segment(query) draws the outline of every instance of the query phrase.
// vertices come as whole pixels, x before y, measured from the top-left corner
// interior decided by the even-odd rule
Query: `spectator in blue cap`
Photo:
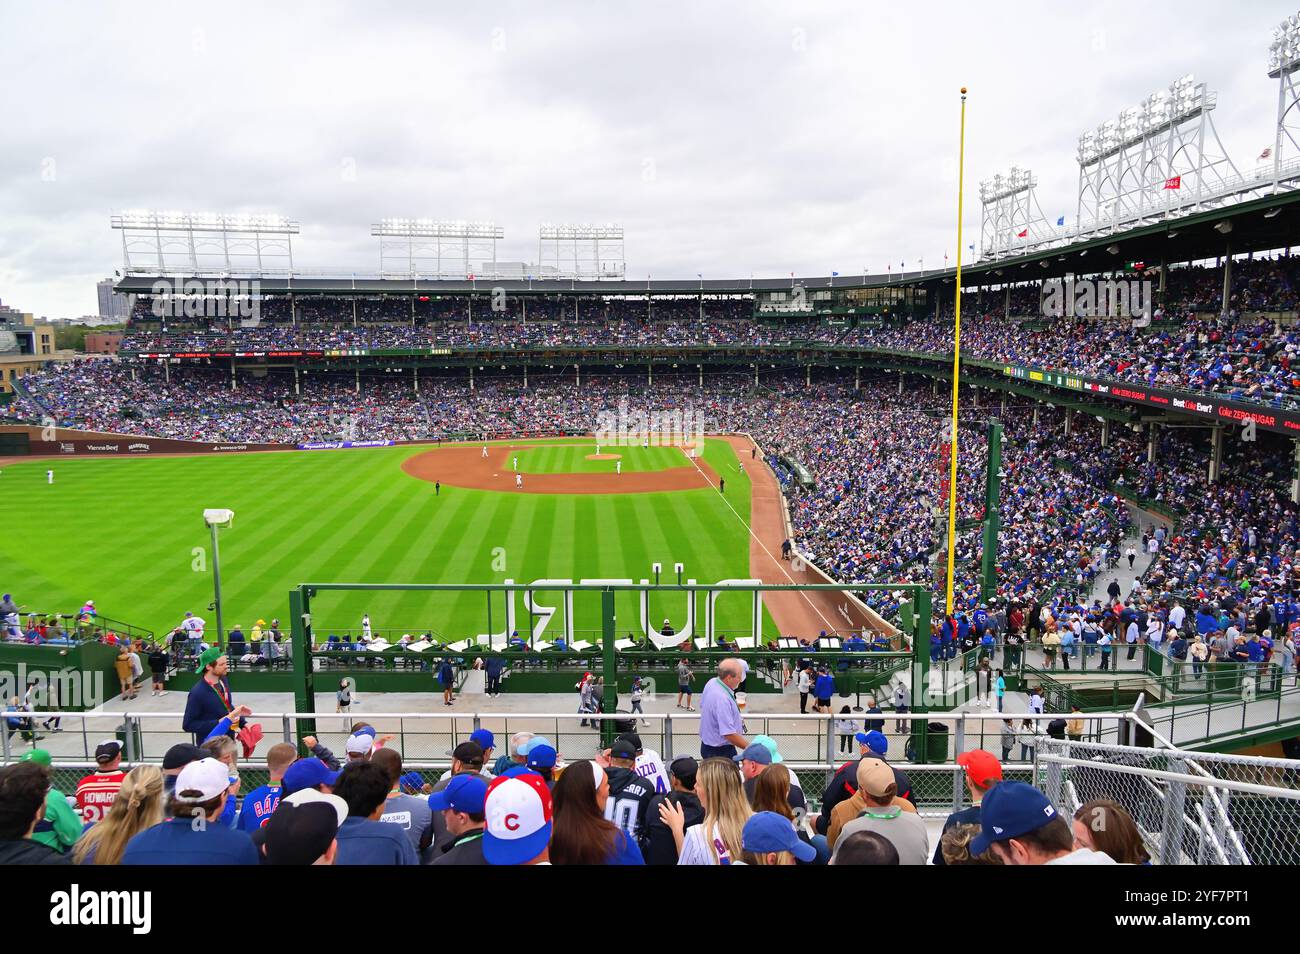
[[[816,857],[815,848],[799,839],[788,819],[776,812],[764,811],[752,815],[745,823],[742,833],[742,846],[749,863],[760,865],[793,865],[798,861],[810,864]]]
[[[487,865],[483,852],[485,821],[484,809],[487,787],[486,781],[479,776],[461,775],[453,778],[445,789],[430,796],[428,802],[430,809],[441,814],[448,837],[443,844],[434,846],[435,858],[431,863],[435,865]]]
[[[554,789],[554,771],[558,757],[556,750],[550,745],[545,742],[531,746],[526,757],[526,769],[542,776],[549,789]]]
[[[860,749],[859,757],[846,763],[839,768],[826,790],[822,803],[822,811],[814,823],[817,834],[828,835],[832,811],[840,802],[853,797],[857,790],[857,778],[858,766],[862,759],[873,758],[885,761],[889,746],[887,737],[880,731],[859,732],[855,737]],[[894,774],[898,798],[910,801],[912,791],[910,779],[905,772],[890,766]]]
[[[768,765],[772,764],[772,754],[767,747],[759,743],[752,743],[733,759],[740,765],[743,780],[748,781],[758,776]]]
[[[495,738],[493,732],[484,728],[480,728],[471,733],[470,740],[476,743],[483,749],[485,766],[492,761],[495,744]]]
[[[332,770],[316,757],[309,757],[294,762],[286,770],[281,783],[282,797],[286,797],[298,791],[311,788],[326,794],[331,793],[340,773]]]
[[[1116,863],[1109,855],[1086,848],[1074,848],[1075,840],[1069,823],[1059,815],[1044,793],[1024,782],[1001,782],[993,787],[983,799],[980,818],[981,832],[970,842],[970,855],[980,855],[990,851],[1006,865],[1107,865]]]

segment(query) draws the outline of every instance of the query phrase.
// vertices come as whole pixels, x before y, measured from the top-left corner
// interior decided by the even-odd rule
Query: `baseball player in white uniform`
[[[488,448],[486,444],[485,444],[482,449],[481,457],[485,459],[489,456],[488,453]]]
[[[616,461],[616,474],[621,474],[621,460]]]
[[[522,475],[516,472],[515,477],[515,482],[516,488],[522,488]]]
[[[47,471],[47,484],[53,485],[54,480],[54,475],[52,469]]]

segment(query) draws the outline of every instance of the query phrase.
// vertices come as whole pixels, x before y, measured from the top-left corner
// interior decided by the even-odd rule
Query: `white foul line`
[[[771,552],[754,532],[750,524],[745,521],[727,499],[724,493],[719,492],[722,500],[742,524],[753,539],[787,578],[790,584],[797,585],[783,565]],[[837,629],[812,602],[805,591],[797,591],[827,627],[831,633]],[[707,475],[702,470],[696,461],[687,455],[693,464],[709,486],[713,486]],[[751,494],[751,508],[754,501]],[[753,483],[751,477],[751,488]]]

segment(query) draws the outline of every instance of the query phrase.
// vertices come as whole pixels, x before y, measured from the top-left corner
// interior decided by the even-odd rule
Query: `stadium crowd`
[[[53,785],[50,752],[36,748],[0,770],[0,863],[104,865],[686,865],[1146,864],[1149,859],[1139,831],[1122,805],[1100,802],[1114,826],[1078,825],[1090,803],[1071,821],[1060,817],[1040,790],[1004,778],[1001,759],[982,749],[959,754],[972,804],[950,816],[932,849],[929,830],[917,813],[907,773],[885,760],[887,744],[879,731],[857,733],[858,753],[838,767],[817,815],[810,813],[799,776],[786,765],[774,740],[759,735],[731,757],[712,754],[705,739],[710,697],[728,706],[725,690],[740,682],[735,660],[725,660],[705,691],[700,760],[685,754],[666,763],[634,733],[624,733],[594,758],[564,762],[548,738],[528,732],[516,733],[498,758],[494,733],[480,728],[453,749],[450,770],[441,774],[408,770],[392,741],[365,722],[353,724],[341,759],[311,736],[270,746],[265,755],[267,783],[243,792],[239,762],[250,759],[252,746],[238,743],[247,708],[231,705],[219,658],[210,660],[196,691],[224,693],[229,709],[200,742],[170,747],[159,764],[124,765],[122,742],[110,738],[95,746],[95,768],[66,793]],[[714,719],[725,732],[728,715],[720,711]]]
[[[478,296],[356,299],[298,298],[268,298],[258,303],[256,320],[225,318],[206,323],[182,317],[160,322],[147,300],[139,300],[122,351],[141,352],[476,348],[509,350],[523,347],[764,345],[805,343],[950,354],[952,311],[904,322],[825,323],[812,320],[755,320],[752,301],[742,296],[692,297],[647,300],[627,298],[494,297],[486,292]],[[1228,302],[1224,305],[1222,268],[1195,266],[1170,268],[1162,302],[1149,324],[1107,319],[1044,318],[1041,286],[1033,284],[964,293],[963,353],[974,358],[1183,390],[1213,392],[1241,400],[1288,406],[1300,406],[1300,369],[1293,370],[1300,332],[1260,313],[1290,312],[1300,303],[1300,270],[1294,257],[1234,261]],[[1149,279],[1149,273],[1133,273],[1125,279]]]

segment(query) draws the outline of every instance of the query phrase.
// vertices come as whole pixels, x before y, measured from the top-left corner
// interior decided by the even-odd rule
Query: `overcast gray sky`
[[[968,85],[966,243],[979,240],[978,181],[1017,162],[1037,172],[1043,213],[1075,218],[1078,135],[1189,71],[1220,92],[1215,125],[1243,172],[1271,142],[1277,90],[1264,69],[1271,28],[1296,7],[1269,3],[1186,2],[1167,8],[1121,3],[819,3],[805,7],[787,2],[497,3],[466,9],[431,3],[37,3],[0,0],[0,45],[6,70],[0,104],[0,300],[39,315],[69,317],[95,313],[94,283],[121,264],[120,239],[108,226],[112,212],[134,208],[281,213],[301,222],[294,258],[305,268],[375,269],[379,261],[370,223],[387,216],[492,219],[506,228],[500,259],[535,261],[540,222],[623,222],[629,276],[772,276],[883,271],[886,261],[937,265],[955,253],[958,87]]]

